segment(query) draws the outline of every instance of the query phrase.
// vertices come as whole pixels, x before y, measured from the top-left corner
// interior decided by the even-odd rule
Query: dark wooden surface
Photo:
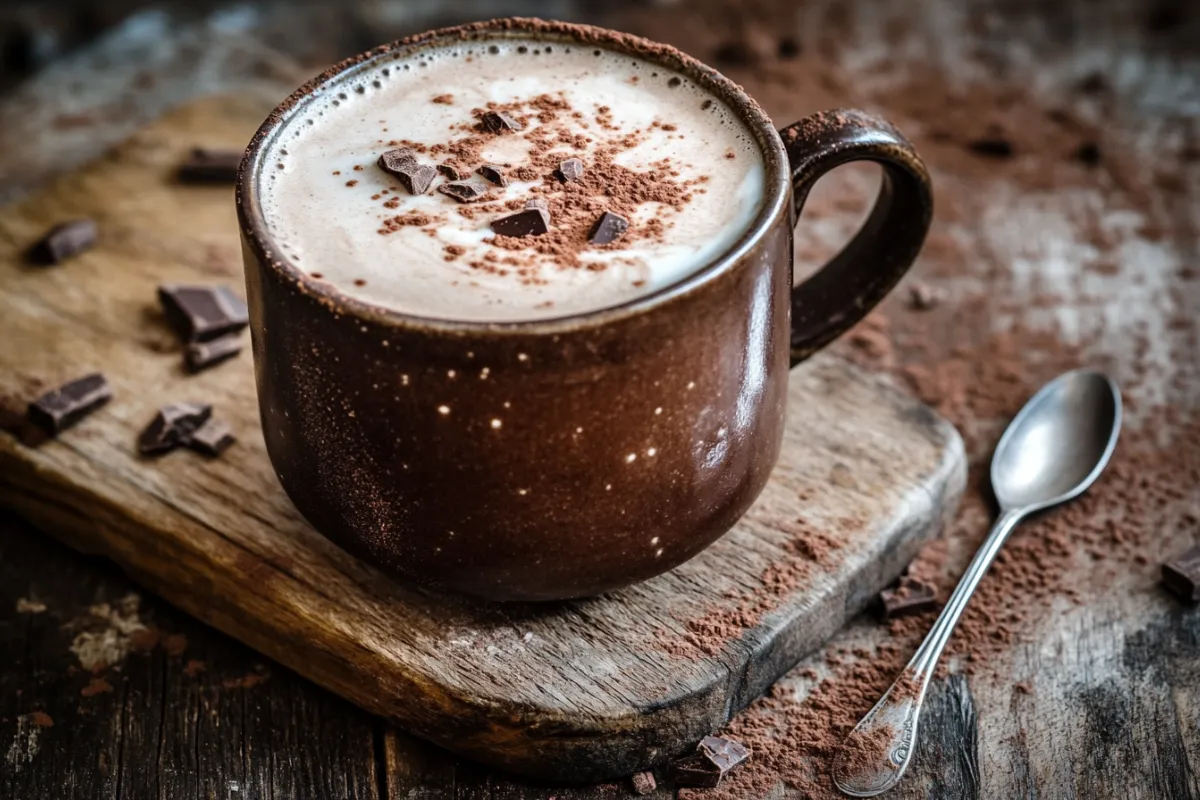
[[[10,517],[0,516],[0,797],[224,797],[552,798],[582,800],[626,796],[624,786],[571,790],[527,786],[461,761],[389,728],[148,595],[140,597],[140,618],[189,639],[182,656],[135,652],[105,675],[114,691],[81,697],[93,676],[81,672],[71,643],[91,622],[90,606],[123,598],[137,589],[109,563],[78,555]],[[804,101],[768,100],[768,111],[787,123],[816,104],[861,103],[895,116],[903,103],[890,100],[895,83],[913,89],[901,67],[932,54],[973,87],[986,75],[1000,88],[1039,86],[1050,110],[1062,91],[1099,69],[1119,78],[1110,116],[1102,117],[1104,152],[1126,159],[1128,171],[1105,167],[1097,175],[1133,192],[1149,168],[1178,174],[1191,189],[1162,197],[1161,214],[1178,224],[1164,242],[1130,241],[1114,278],[1083,287],[1063,253],[1089,245],[1066,223],[1041,229],[1029,212],[1022,217],[1024,248],[1005,246],[1001,222],[1020,210],[1020,197],[982,180],[979,197],[996,199],[993,214],[941,207],[934,225],[956,230],[974,249],[956,255],[969,262],[972,279],[953,281],[950,303],[976,279],[1013,295],[1006,307],[993,295],[997,318],[1033,298],[1028,283],[1014,283],[989,257],[1056,263],[1064,293],[1053,313],[1071,319],[1073,329],[1101,324],[1112,334],[1085,354],[1131,383],[1137,375],[1139,397],[1168,394],[1194,412],[1199,406],[1196,322],[1165,334],[1157,324],[1163,307],[1200,308],[1199,284],[1182,282],[1182,264],[1196,265],[1196,167],[1171,162],[1168,155],[1197,141],[1200,33],[1195,3],[1077,0],[1054,4],[978,0],[965,12],[961,3],[809,2],[780,13],[781,31],[794,30],[811,58],[841,57],[842,81],[828,91],[804,84]],[[1032,637],[1001,660],[1000,675],[956,675],[933,684],[913,770],[893,796],[905,798],[1200,798],[1200,608],[1180,605],[1154,587],[1153,564],[1133,569],[1137,580],[1096,576],[1084,606],[1049,615]],[[99,152],[187,93],[187,80],[207,91],[229,88],[248,69],[284,72],[287,65],[258,52],[246,59],[239,34],[193,36],[167,25],[157,50],[166,96],[144,91],[141,106],[122,99],[139,66],[108,55],[100,68],[89,50],[52,66],[0,105],[0,195],[11,197]],[[80,102],[105,111],[87,131],[45,124]],[[890,43],[909,55],[860,83],[854,77],[871,73],[897,15],[910,17]],[[673,40],[685,45],[702,19],[661,1],[645,13],[670,15],[680,24]],[[844,647],[877,640],[877,625],[868,618],[850,626],[837,640]],[[808,223],[810,240],[845,240],[846,229],[827,220]],[[1090,191],[1086,203],[1103,212],[1128,214],[1119,196]],[[1148,323],[1162,336],[1146,354],[1129,330]],[[944,150],[930,154],[936,182],[956,179]],[[989,438],[1004,420],[972,417],[972,438]],[[1200,533],[1163,529],[1164,553]],[[1175,289],[1174,300],[1139,286],[1146,276]],[[45,97],[63,100],[29,123],[22,121]],[[325,24],[298,38],[311,42],[342,33]],[[923,258],[917,276],[938,276],[935,259]],[[116,43],[142,40],[126,27],[112,34]],[[192,677],[183,671],[191,658],[208,665]],[[1017,680],[1037,683],[1032,695],[1013,690]],[[197,69],[199,50],[212,53],[215,61]],[[848,26],[842,6],[854,7],[857,26]],[[53,718],[54,727],[38,728],[39,710]]]
[[[629,796],[624,785],[567,789],[531,784],[491,772],[405,734],[142,591],[109,562],[72,552],[6,512],[0,512],[0,796],[6,800],[200,798],[491,800],[587,800]],[[1039,759],[1029,751],[1054,746],[1053,742],[1013,742],[1006,766],[1024,798],[1140,797],[1146,800],[1182,800],[1200,797],[1196,768],[1198,720],[1178,715],[1178,695],[1200,693],[1200,615],[1180,608],[1141,630],[1114,634],[1122,665],[1117,680],[1095,685],[1083,673],[1074,678],[1073,705],[1043,711],[1060,716],[1085,739],[1086,748],[1063,750],[1058,776],[1037,773]],[[981,736],[969,678],[953,676],[936,681],[923,718],[920,750],[902,796],[946,800],[995,797],[980,787]],[[133,650],[117,668],[102,673],[113,690],[83,696],[94,675],[81,667],[71,643],[82,632],[106,628],[91,611],[99,604],[117,605],[136,596],[138,618],[146,625],[186,638],[186,648],[170,656],[161,644],[147,652]],[[1114,795],[1109,787],[1126,785],[1130,769],[1143,774],[1140,793]],[[1014,695],[1011,712],[1019,718],[1032,712],[1035,700]],[[36,712],[47,714],[53,726],[37,727]],[[667,787],[657,797],[674,796]]]

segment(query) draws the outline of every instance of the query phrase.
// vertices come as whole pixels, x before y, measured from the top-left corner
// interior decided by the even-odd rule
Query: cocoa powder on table
[[[927,48],[904,47],[928,35],[929,21],[908,14],[877,22],[887,42],[863,41],[850,6],[836,4],[799,24],[792,3],[696,0],[685,25],[658,9],[629,12],[618,25],[716,61],[783,125],[818,109],[864,105],[891,119],[913,139],[933,173],[936,213],[930,236],[910,279],[935,292],[939,302],[914,304],[908,292],[898,291],[833,349],[871,370],[887,372],[959,427],[971,462],[968,488],[955,521],[910,564],[909,575],[935,586],[943,603],[996,513],[985,481],[991,450],[1010,419],[1042,384],[1065,370],[1087,365],[1108,371],[1122,386],[1127,421],[1113,462],[1083,498],[1025,524],[1004,547],[950,641],[940,669],[997,675],[1003,682],[1010,653],[1074,605],[1101,601],[1117,582],[1127,592],[1155,593],[1159,562],[1200,538],[1200,358],[1200,329],[1194,316],[1200,285],[1193,244],[1198,239],[1194,197],[1196,136],[1178,138],[1134,97],[1117,95],[1108,76],[1057,67],[1065,79],[1035,93],[1027,68],[996,52],[954,57],[986,60],[983,70],[936,62]],[[683,790],[680,797],[739,800],[769,796],[781,783],[809,798],[837,797],[827,771],[845,736],[897,676],[936,617],[934,611],[881,623],[862,620],[734,719],[722,733],[754,750],[752,761],[713,790]],[[838,170],[823,179],[800,216],[796,250],[798,276],[810,271],[837,251],[870,205],[873,187],[855,170]],[[731,612],[703,615],[674,657],[704,658],[760,620],[796,583],[805,560],[783,558],[763,580],[768,589]],[[836,531],[800,528],[795,548],[830,537],[836,559]],[[858,46],[884,55],[849,73]],[[866,627],[875,625],[870,648],[844,645]],[[1013,691],[1029,694],[1033,687],[1020,681]],[[939,34],[971,38],[972,30]]]

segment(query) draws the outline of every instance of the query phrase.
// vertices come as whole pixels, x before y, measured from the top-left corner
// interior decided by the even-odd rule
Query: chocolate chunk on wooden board
[[[236,442],[236,438],[232,432],[231,427],[225,422],[216,418],[211,418],[193,433],[186,443],[191,449],[211,457],[216,457],[220,455]]]
[[[46,265],[56,265],[91,248],[97,240],[98,231],[96,223],[90,219],[77,219],[58,224],[52,228],[36,243],[29,249],[28,258],[35,263]]]
[[[55,435],[73,426],[105,404],[112,398],[112,390],[105,377],[100,373],[93,373],[65,384],[43,395],[31,403],[28,408],[29,420],[51,434]]]
[[[176,173],[177,178],[181,183],[196,184],[233,184],[236,180],[244,152],[239,150],[196,147],[191,150],[187,159],[180,164]]]
[[[240,334],[233,333],[204,342],[195,342],[188,345],[185,354],[185,364],[190,372],[197,373],[236,356],[241,350],[243,346]]]
[[[138,451],[144,455],[153,455],[167,452],[188,441],[193,433],[210,419],[213,407],[207,404],[187,403],[179,403],[162,407],[148,426],[143,430],[138,440]]]
[[[906,576],[901,578],[896,586],[882,591],[879,598],[884,619],[891,619],[903,615],[920,613],[937,608],[937,590],[931,585]]]
[[[1162,574],[1161,579],[1164,586],[1183,599],[1195,602],[1200,600],[1200,544],[1164,563],[1162,567]]]
[[[245,302],[225,286],[189,286],[167,285],[158,288],[158,296],[169,324],[185,342],[206,342],[225,335],[238,332],[247,326],[249,319]]]

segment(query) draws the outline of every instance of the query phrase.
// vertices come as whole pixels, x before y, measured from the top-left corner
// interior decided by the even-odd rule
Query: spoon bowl
[[[1106,376],[1093,370],[1077,370],[1063,374],[1040,389],[1011,422],[997,446],[991,464],[992,487],[1001,508],[1025,508],[1030,512],[1050,507],[1072,499],[1087,489],[1101,473],[1116,445],[1121,419],[1121,402],[1118,387]]]

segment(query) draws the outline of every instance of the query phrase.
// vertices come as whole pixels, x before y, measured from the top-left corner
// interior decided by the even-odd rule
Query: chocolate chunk
[[[51,438],[51,434],[41,427],[33,423],[26,415],[6,406],[0,405],[0,430],[8,433],[24,446],[32,448],[36,448]]]
[[[619,239],[629,229],[629,222],[625,218],[606,210],[593,227],[589,237],[589,243],[597,245],[606,245]]]
[[[1166,587],[1185,600],[1200,601],[1200,546],[1197,546],[1163,564],[1161,581]]]
[[[723,773],[716,767],[704,755],[692,755],[673,762],[670,768],[671,777],[677,787],[698,788],[714,788],[719,784]]]
[[[1011,143],[1006,139],[998,137],[980,138],[968,143],[968,148],[976,154],[987,157],[1003,159],[1013,157],[1014,149]]]
[[[185,355],[185,362],[189,370],[193,373],[197,373],[235,356],[242,350],[242,344],[240,336],[236,333],[219,337],[207,342],[196,342],[188,345]]]
[[[168,322],[185,342],[205,342],[243,329],[249,322],[247,307],[244,302],[225,286],[186,286],[168,285],[158,288],[158,295]]]
[[[476,201],[486,194],[486,189],[476,184],[464,181],[459,182],[452,182],[443,184],[438,187],[437,191],[446,195],[461,203],[468,203]]]
[[[577,158],[571,158],[561,162],[558,169],[558,174],[561,180],[568,182],[578,181],[583,176],[584,170],[584,166],[581,160]]]
[[[421,195],[427,192],[437,173],[435,168],[419,164],[412,150],[404,148],[384,152],[379,158],[378,164],[382,169],[397,178],[410,194]]]
[[[243,151],[228,149],[213,149],[196,147],[192,150],[187,160],[180,164],[177,171],[177,177],[181,182],[196,184],[230,184],[235,182],[243,155]]]
[[[487,164],[482,166],[477,170],[479,174],[492,183],[504,187],[508,185],[508,181],[499,166]]]
[[[546,209],[537,207],[529,207],[524,210],[508,216],[493,221],[490,226],[494,232],[501,235],[520,238],[545,234],[549,229],[550,220],[549,213]]]
[[[655,779],[652,773],[648,772],[639,772],[631,776],[630,780],[633,792],[640,796],[649,794],[655,791],[657,787]]]
[[[455,165],[449,164],[441,164],[436,168],[451,181],[458,181],[463,180],[469,176],[464,172]]]
[[[99,373],[93,373],[65,384],[43,395],[28,406],[28,419],[54,436],[74,425],[112,399],[112,391],[105,377]]]
[[[490,111],[485,113],[481,116],[479,125],[480,129],[486,132],[497,134],[521,130],[523,127],[520,122],[506,112],[498,112]]]
[[[384,152],[379,157],[377,163],[379,167],[390,174],[396,175],[399,171],[417,163],[416,154],[411,148],[400,148]]]
[[[188,441],[197,430],[209,420],[212,410],[211,404],[182,403],[165,406],[159,410],[154,419],[141,434],[138,441],[138,449],[141,454],[148,455],[164,453]]]
[[[924,612],[937,607],[937,594],[934,586],[910,577],[902,577],[895,588],[882,590],[880,597],[884,619],[892,619],[899,616]]]
[[[237,441],[228,424],[215,418],[211,418],[194,432],[186,443],[191,449],[211,457],[216,457],[220,455],[233,444]]]
[[[705,757],[723,774],[736,767],[748,759],[750,754],[746,747],[740,743],[726,738],[714,736],[708,736],[700,741],[698,748],[701,755]]]
[[[89,249],[95,244],[97,237],[97,225],[92,219],[78,219],[62,223],[54,227],[29,250],[29,258],[36,263],[49,265],[58,264]]]

